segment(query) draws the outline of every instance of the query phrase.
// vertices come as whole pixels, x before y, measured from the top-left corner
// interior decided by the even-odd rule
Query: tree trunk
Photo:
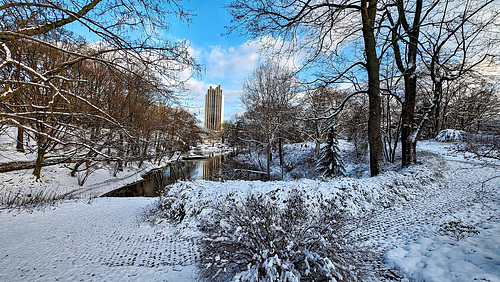
[[[120,130],[119,137],[119,142],[120,146],[118,156],[119,158],[117,164],[117,171],[123,172],[123,160],[125,148],[125,143],[123,134]],[[114,176],[116,176],[115,174]]]
[[[75,165],[70,174],[71,177],[75,177],[76,175],[76,173],[81,165],[86,161],[82,159],[83,160],[79,160]]]
[[[281,170],[281,179],[283,180],[284,169],[283,168],[284,163],[283,154],[283,144],[281,136],[279,139],[279,158]]]
[[[414,123],[414,115],[416,102],[417,84],[417,78],[415,74],[416,68],[416,61],[418,53],[418,48],[420,28],[420,20],[423,4],[423,0],[416,0],[413,13],[404,8],[405,4],[403,0],[397,0],[398,18],[397,25],[393,21],[392,34],[392,42],[396,63],[404,78],[405,86],[405,99],[402,106],[401,121],[402,166],[406,167],[413,163],[416,163],[416,143],[419,135],[416,131]],[[400,49],[399,43],[401,40],[400,36],[404,37],[408,37],[403,53]],[[409,23],[406,17],[413,14],[412,24]],[[400,34],[397,29],[401,26],[404,30],[404,34]],[[406,66],[403,64],[406,60]]]
[[[148,142],[144,142],[144,148],[142,152],[138,166],[140,169],[142,166],[142,165],[147,158]]]
[[[268,142],[267,147],[267,153],[266,151],[267,157],[267,179],[270,180],[271,180],[270,173],[271,157],[272,152],[271,149],[271,144],[272,143]]]
[[[24,145],[24,128],[23,128],[19,126],[18,128],[16,142],[16,148],[18,152],[25,152]]]
[[[434,80],[434,100],[436,101],[435,108],[435,114],[434,112],[435,120],[435,127],[434,136],[438,136],[437,135],[442,129],[443,121],[441,105],[442,97],[442,83],[441,79],[436,80],[438,81]]]
[[[37,181],[40,179],[41,175],[42,162],[44,161],[45,157],[45,149],[39,147],[38,150],[37,155],[37,159],[36,159],[34,168],[33,175],[35,175]]]
[[[371,176],[375,176],[384,171],[385,169],[385,165],[383,151],[383,144],[381,134],[381,104],[380,91],[379,68],[379,61],[377,56],[375,35],[374,34],[374,29],[375,17],[377,9],[377,0],[361,0],[361,10],[363,26],[363,35],[365,47],[365,52],[367,60],[366,66],[368,74],[369,117],[368,122],[368,137],[370,152],[370,166]]]
[[[405,84],[405,100],[403,104],[402,119],[401,139],[402,149],[402,166],[407,167],[412,164],[416,163],[416,143],[417,141],[414,133],[415,129],[414,122],[414,114],[416,102],[416,76],[412,74],[407,74],[404,76]]]

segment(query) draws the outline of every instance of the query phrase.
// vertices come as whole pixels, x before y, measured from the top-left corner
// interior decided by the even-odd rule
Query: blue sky
[[[189,92],[182,104],[188,108],[190,112],[195,113],[200,121],[203,122],[204,106],[204,96],[210,86],[221,85],[225,98],[224,119],[228,120],[237,113],[243,111],[238,98],[243,80],[248,77],[258,64],[260,44],[256,41],[251,41],[236,34],[222,36],[228,32],[225,27],[230,25],[231,17],[223,7],[232,0],[211,1],[207,0],[190,0],[178,2],[185,7],[191,9],[196,16],[192,18],[192,23],[181,22],[174,16],[170,18],[171,30],[165,33],[161,32],[166,39],[174,41],[181,40],[186,40],[190,42],[190,51],[197,63],[202,65],[202,76],[190,76],[190,72],[182,73],[181,77],[188,80],[188,86]],[[68,27],[91,41],[100,40],[95,34],[89,33],[88,29],[75,22]]]
[[[188,84],[191,99],[187,99],[184,104],[191,106],[191,112],[196,113],[199,119],[203,121],[203,114],[204,96],[209,86],[221,85],[225,99],[225,120],[229,119],[236,113],[242,111],[238,96],[243,81],[258,64],[258,54],[259,44],[234,34],[223,36],[227,31],[224,27],[230,25],[231,17],[222,6],[231,1],[203,1],[185,1],[181,2],[184,6],[195,10],[194,13],[198,15],[193,18],[193,22],[189,24],[173,20],[171,32],[167,35],[172,40],[188,40],[191,44],[191,51],[197,62],[203,65],[202,77],[193,76],[189,79]]]

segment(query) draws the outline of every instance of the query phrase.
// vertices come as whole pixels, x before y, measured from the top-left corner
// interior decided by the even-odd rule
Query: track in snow
[[[401,203],[389,208],[375,212],[362,220],[359,230],[355,233],[359,241],[372,246],[376,252],[382,253],[394,247],[410,243],[422,237],[427,237],[437,234],[441,224],[454,219],[454,214],[464,211],[473,206],[479,206],[482,210],[479,217],[462,219],[472,225],[477,225],[490,220],[500,220],[500,215],[495,205],[487,204],[500,202],[500,192],[497,187],[500,187],[500,178],[491,179],[483,188],[481,183],[493,176],[500,175],[500,171],[497,166],[486,166],[474,162],[460,161],[448,161],[449,171],[447,178],[441,182],[426,188],[423,193],[406,202]]]

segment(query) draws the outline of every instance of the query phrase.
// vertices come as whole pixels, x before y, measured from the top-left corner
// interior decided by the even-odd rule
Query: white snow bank
[[[390,245],[392,249],[385,253],[385,257],[389,265],[394,266],[403,272],[404,277],[417,281],[500,281],[500,189],[500,172],[498,164],[485,163],[481,164],[476,161],[469,161],[455,157],[449,159],[458,160],[449,163],[450,173],[446,184],[446,188],[428,199],[421,199],[428,205],[412,205],[417,214],[425,215],[425,217],[414,219],[425,223],[405,224],[409,231],[419,236],[409,236],[416,240],[397,241]],[[475,228],[480,234],[471,233],[467,228],[449,228],[457,232],[443,232],[443,226],[451,226],[450,222],[459,222],[461,226]],[[463,239],[457,240],[456,233],[468,235]],[[412,218],[410,211],[402,211],[408,219]]]
[[[141,223],[141,213],[153,202],[152,198],[101,198],[93,200],[90,204],[80,200],[72,200],[61,203],[57,208],[29,213],[15,210],[8,212],[0,212],[0,281],[196,281],[197,271],[194,262],[197,249],[193,243],[174,236],[166,229],[160,232],[147,224]]]

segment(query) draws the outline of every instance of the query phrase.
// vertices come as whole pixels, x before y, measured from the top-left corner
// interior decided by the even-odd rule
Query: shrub
[[[179,223],[183,220],[186,215],[184,204],[182,201],[176,201],[176,198],[160,195],[159,199],[156,204],[152,206],[152,208],[143,215],[143,219],[153,224],[158,224],[164,221],[172,223]]]
[[[38,209],[43,209],[55,205],[64,199],[69,199],[69,197],[62,195],[57,195],[54,191],[38,190],[34,190],[29,193],[25,191],[10,192],[4,194],[0,194],[0,211],[5,209],[6,210],[17,209],[21,210],[32,211]]]
[[[201,246],[202,252],[200,265],[202,277],[212,280],[257,281],[330,281],[335,280],[348,281],[357,280],[362,273],[359,253],[353,250],[341,232],[345,221],[342,215],[334,211],[334,206],[330,205],[313,209],[307,207],[303,199],[305,195],[294,189],[284,201],[283,208],[264,194],[251,194],[240,203],[234,202],[226,203],[217,207],[211,217],[202,221],[201,228],[205,233]]]
[[[439,132],[435,139],[439,142],[459,141],[463,140],[467,137],[467,133],[465,131],[452,129],[446,129]]]
[[[479,234],[479,233],[474,226],[462,224],[460,221],[449,221],[451,222],[441,224],[439,231],[444,235],[447,235],[457,240],[458,241],[474,234]]]
[[[470,153],[474,156],[480,158],[490,158],[500,160],[500,136],[490,135],[473,134],[469,134],[463,141],[456,146],[456,151],[461,152],[466,152]]]

